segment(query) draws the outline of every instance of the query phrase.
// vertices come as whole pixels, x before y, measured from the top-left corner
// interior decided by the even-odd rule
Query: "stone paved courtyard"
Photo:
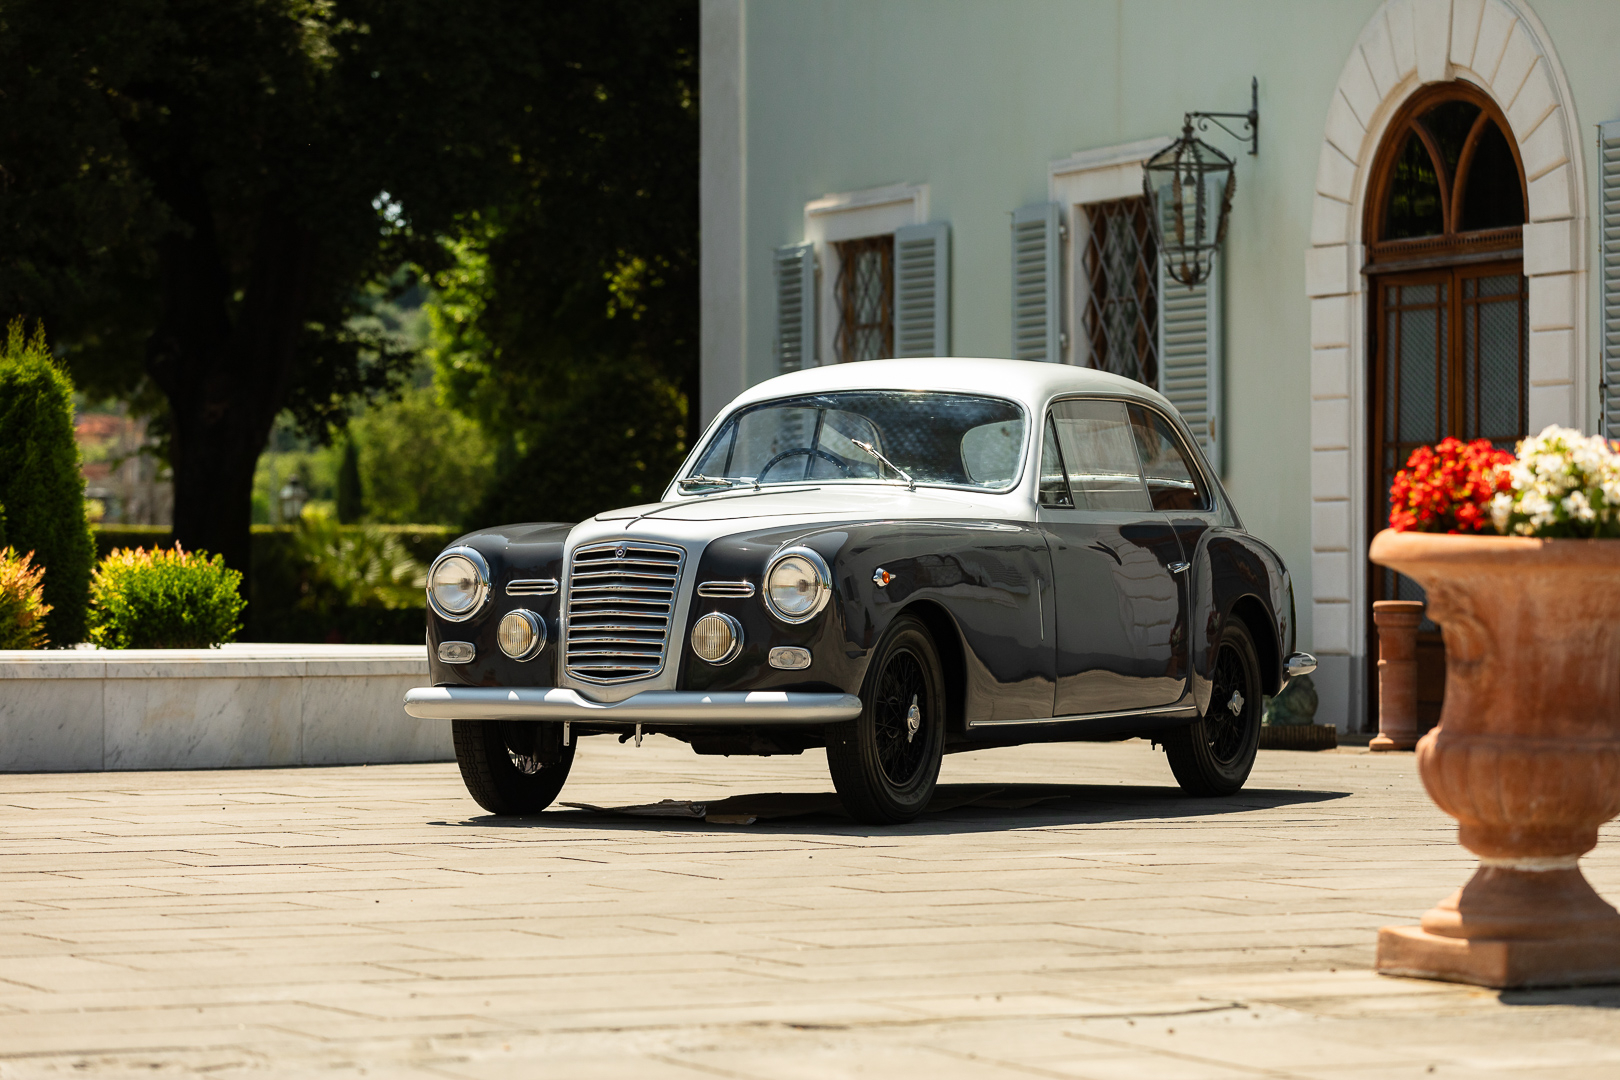
[[[1144,743],[1016,748],[947,758],[939,809],[914,826],[873,832],[835,814],[820,752],[789,759],[702,758],[656,737],[641,747],[587,741],[563,799],[606,807],[687,799],[732,822],[619,817],[558,807],[532,820],[495,821],[468,800],[453,765],[0,776],[0,1076],[327,1075],[466,1077],[841,1077],[846,1076],[1172,1078],[1620,1077],[1620,989],[1507,993],[1371,975],[1375,928],[1407,921],[1464,880],[1472,864],[1420,789],[1411,755],[1263,752],[1247,792],[1226,802],[1181,799],[1161,755]],[[1586,872],[1611,899],[1620,897],[1620,831],[1610,825]]]

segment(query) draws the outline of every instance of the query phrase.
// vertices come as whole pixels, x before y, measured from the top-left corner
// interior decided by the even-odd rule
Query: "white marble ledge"
[[[142,679],[277,677],[355,677],[404,675],[427,676],[427,653],[424,645],[359,645],[236,643],[213,649],[144,649],[116,650],[87,647],[59,650],[0,650],[0,679]]]

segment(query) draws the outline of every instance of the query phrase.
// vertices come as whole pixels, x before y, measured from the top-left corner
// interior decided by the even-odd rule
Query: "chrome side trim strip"
[[[970,728],[1022,725],[1037,725],[1120,718],[1136,717],[1179,716],[1183,715],[1198,716],[1198,710],[1195,704],[1157,708],[1124,710],[1043,718],[1021,719],[1002,719],[971,721],[966,725]]]
[[[746,580],[739,581],[712,581],[700,583],[696,591],[698,596],[716,598],[722,597],[747,598],[754,596],[756,589],[754,583]]]
[[[600,723],[655,724],[660,726],[709,725],[809,725],[841,722],[858,717],[862,708],[859,697],[851,694],[769,691],[734,692],[646,691],[616,703],[597,703],[568,688],[420,687],[407,690],[404,708],[408,715],[423,719],[563,721]]]
[[[508,582],[505,587],[506,595],[512,596],[529,595],[553,595],[559,592],[559,582],[555,579],[515,579]]]

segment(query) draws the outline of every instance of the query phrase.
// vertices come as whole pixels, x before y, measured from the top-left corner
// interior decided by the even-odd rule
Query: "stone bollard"
[[[1424,616],[1424,603],[1415,601],[1374,601],[1373,617],[1378,633],[1378,693],[1380,732],[1368,745],[1372,751],[1411,750],[1417,743],[1417,680],[1416,635]]]

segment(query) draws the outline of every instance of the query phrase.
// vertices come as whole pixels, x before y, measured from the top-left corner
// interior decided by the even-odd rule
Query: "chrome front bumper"
[[[859,716],[862,706],[859,698],[851,694],[768,691],[736,692],[646,691],[614,704],[593,702],[573,690],[564,688],[422,687],[407,690],[404,706],[408,715],[421,719],[547,721],[706,726],[713,725],[807,725],[842,722]]]

